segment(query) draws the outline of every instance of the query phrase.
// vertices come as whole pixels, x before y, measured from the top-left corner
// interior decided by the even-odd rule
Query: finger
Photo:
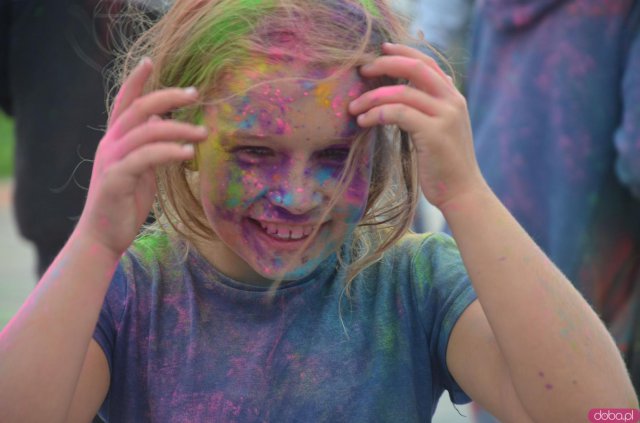
[[[156,117],[155,120],[152,116],[145,124],[138,126],[129,132],[121,140],[118,144],[119,150],[117,154],[120,157],[124,157],[144,145],[156,142],[166,142],[179,140],[193,143],[200,142],[206,139],[208,132],[207,127],[171,120],[162,120]]]
[[[379,125],[397,125],[402,129],[412,134],[424,130],[425,126],[425,119],[431,119],[412,107],[402,104],[387,104],[375,107],[362,114],[357,117],[357,121],[360,126],[364,128],[373,127]]]
[[[116,171],[125,173],[137,177],[141,176],[146,172],[158,166],[164,165],[175,162],[179,162],[187,160],[192,160],[195,154],[193,145],[189,144],[180,144],[173,142],[165,142],[161,143],[148,144],[136,150],[126,157],[116,165],[117,167]]]
[[[438,109],[438,100],[419,90],[405,85],[398,85],[394,86],[385,86],[366,92],[349,104],[349,110],[351,114],[358,115],[374,107],[386,104],[401,103],[412,107],[427,115],[432,116],[437,115]]]
[[[451,93],[451,88],[432,67],[421,60],[402,56],[381,56],[360,68],[361,75],[365,77],[379,77],[384,75],[396,78],[403,78],[408,80],[417,88],[433,96],[443,98]]]
[[[438,64],[435,59],[414,48],[401,44],[383,43],[382,47],[383,53],[391,55],[399,55],[408,57],[423,61],[433,69],[447,82],[453,82],[452,78],[444,72]]]
[[[117,139],[129,131],[147,121],[154,115],[163,115],[175,109],[192,104],[198,99],[198,94],[195,88],[190,87],[185,89],[179,88],[170,88],[158,90],[136,99],[128,107],[114,123],[112,129],[115,133]]]
[[[148,58],[143,58],[139,64],[135,67],[131,73],[125,80],[116,97],[110,118],[109,119],[109,128],[111,123],[116,121],[123,111],[127,109],[134,100],[142,95],[145,84],[151,74],[153,67],[151,60]]]

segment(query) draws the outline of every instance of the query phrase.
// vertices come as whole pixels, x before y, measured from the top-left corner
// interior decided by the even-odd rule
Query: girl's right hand
[[[176,108],[195,103],[199,97],[195,89],[167,88],[143,95],[143,88],[153,69],[150,59],[143,59],[126,80],[118,93],[106,133],[98,147],[94,163],[87,201],[77,228],[82,236],[86,236],[118,257],[126,250],[133,241],[151,209],[156,191],[154,167],[162,165],[192,159],[194,155],[193,143],[203,141],[207,135],[207,128],[171,120],[163,120],[158,117]]]

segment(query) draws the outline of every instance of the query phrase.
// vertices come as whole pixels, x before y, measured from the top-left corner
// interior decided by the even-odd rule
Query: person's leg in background
[[[9,81],[12,114],[15,121],[16,144],[15,149],[15,177],[14,210],[20,233],[35,245],[37,253],[37,273],[42,274],[67,240],[82,210],[91,172],[91,163],[106,122],[104,72],[112,57],[105,49],[106,27],[93,19],[97,1],[63,0],[27,0],[13,2],[9,56]]]

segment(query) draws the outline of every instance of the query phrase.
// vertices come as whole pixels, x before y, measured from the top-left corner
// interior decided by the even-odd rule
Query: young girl
[[[638,407],[621,358],[598,317],[528,237],[487,187],[476,164],[465,102],[448,77],[423,53],[395,42],[405,39],[401,27],[384,0],[178,0],[169,12],[135,44],[125,65],[126,76],[112,110],[110,124],[98,151],[85,210],[71,239],[19,312],[0,335],[0,422],[89,421],[98,410],[106,421],[275,421],[429,421],[444,388],[458,404],[473,398],[505,422],[586,422],[590,408]],[[418,185],[429,201],[443,212],[457,243],[441,234],[408,235]],[[156,225],[133,242],[156,197]],[[144,57],[132,71],[127,64]]]

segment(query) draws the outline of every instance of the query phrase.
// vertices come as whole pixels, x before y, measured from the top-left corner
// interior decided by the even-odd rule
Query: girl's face
[[[252,283],[268,283],[275,279],[293,280],[306,276],[342,244],[346,236],[352,232],[364,213],[369,191],[373,137],[366,140],[366,154],[357,162],[354,177],[329,213],[325,215],[327,205],[337,191],[350,149],[355,139],[362,131],[347,110],[348,103],[363,93],[365,86],[355,70],[329,82],[311,82],[330,74],[329,70],[305,72],[309,79],[292,78],[293,66],[264,65],[256,70],[239,72],[225,81],[226,94],[238,96],[206,109],[205,119],[213,135],[199,149],[201,200],[209,223],[218,236],[205,255],[222,272],[233,278]],[[309,243],[309,236],[317,229],[317,233]]]

